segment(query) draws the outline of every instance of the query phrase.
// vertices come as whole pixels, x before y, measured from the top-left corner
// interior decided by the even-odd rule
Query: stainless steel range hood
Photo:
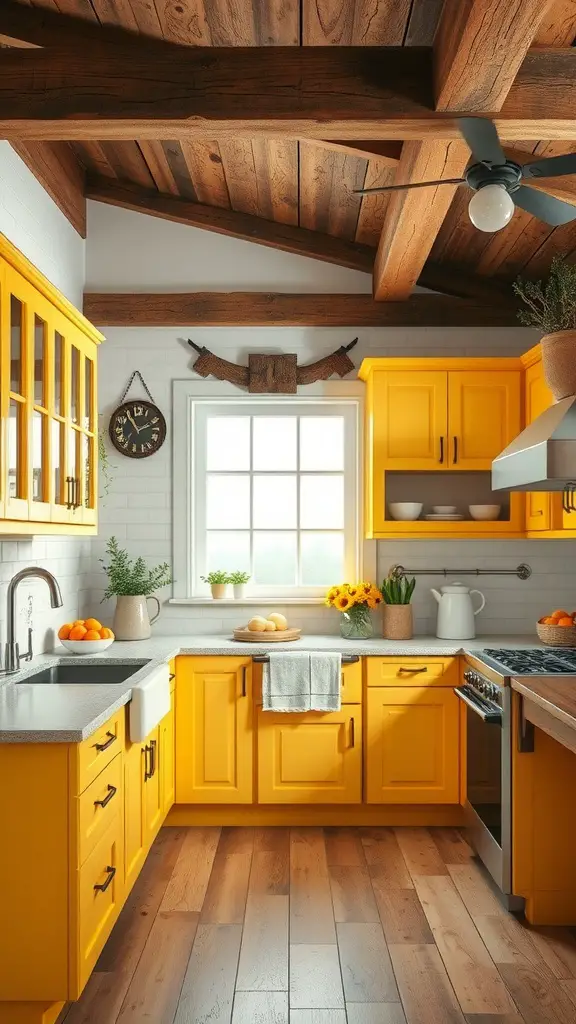
[[[576,394],[563,399],[549,408],[524,430],[492,463],[492,490],[533,491],[573,491],[576,484]]]

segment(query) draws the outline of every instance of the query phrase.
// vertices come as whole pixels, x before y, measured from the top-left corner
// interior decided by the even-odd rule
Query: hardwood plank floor
[[[576,1024],[576,939],[569,928],[532,928],[505,912],[458,829],[394,828],[197,828],[163,828],[80,1000],[63,1011],[58,1024],[266,1024]]]

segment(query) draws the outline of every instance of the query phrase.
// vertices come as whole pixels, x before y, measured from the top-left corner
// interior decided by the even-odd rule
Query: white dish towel
[[[334,652],[296,652],[270,652],[269,661],[263,666],[263,710],[276,712],[339,711],[341,707],[341,654]]]

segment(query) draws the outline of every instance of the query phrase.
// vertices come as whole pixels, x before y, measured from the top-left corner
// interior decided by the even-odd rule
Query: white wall
[[[84,278],[85,243],[7,142],[0,141],[0,230],[14,244],[76,305],[81,309]],[[54,628],[63,622],[76,618],[83,603],[83,589],[90,559],[90,540],[71,538],[4,538],[0,544],[0,644],[6,640],[6,594],[8,582],[17,571],[29,565],[39,565],[52,571],[61,585],[64,607],[54,611],[50,610],[47,586],[39,581],[22,584],[18,599],[18,638],[24,648],[26,641],[26,629],[29,624],[35,629],[35,651],[49,650],[53,646]]]
[[[0,141],[0,232],[6,235],[43,274],[75,305],[81,309],[85,266],[85,243],[25,164],[6,141]]]

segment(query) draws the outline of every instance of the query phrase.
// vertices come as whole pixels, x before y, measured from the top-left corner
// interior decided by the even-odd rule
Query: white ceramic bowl
[[[432,513],[439,515],[452,515],[457,513],[457,506],[447,505],[437,505],[432,507]]]
[[[60,642],[67,650],[76,655],[93,655],[101,653],[107,649],[114,641],[114,639],[104,639],[96,641],[74,641],[62,639]]]
[[[390,514],[394,520],[401,521],[412,521],[417,520],[421,513],[423,508],[423,504],[416,502],[399,502],[388,504]]]
[[[501,505],[495,504],[488,504],[484,505],[469,505],[469,511],[472,519],[476,521],[492,521],[497,520],[501,510]]]

